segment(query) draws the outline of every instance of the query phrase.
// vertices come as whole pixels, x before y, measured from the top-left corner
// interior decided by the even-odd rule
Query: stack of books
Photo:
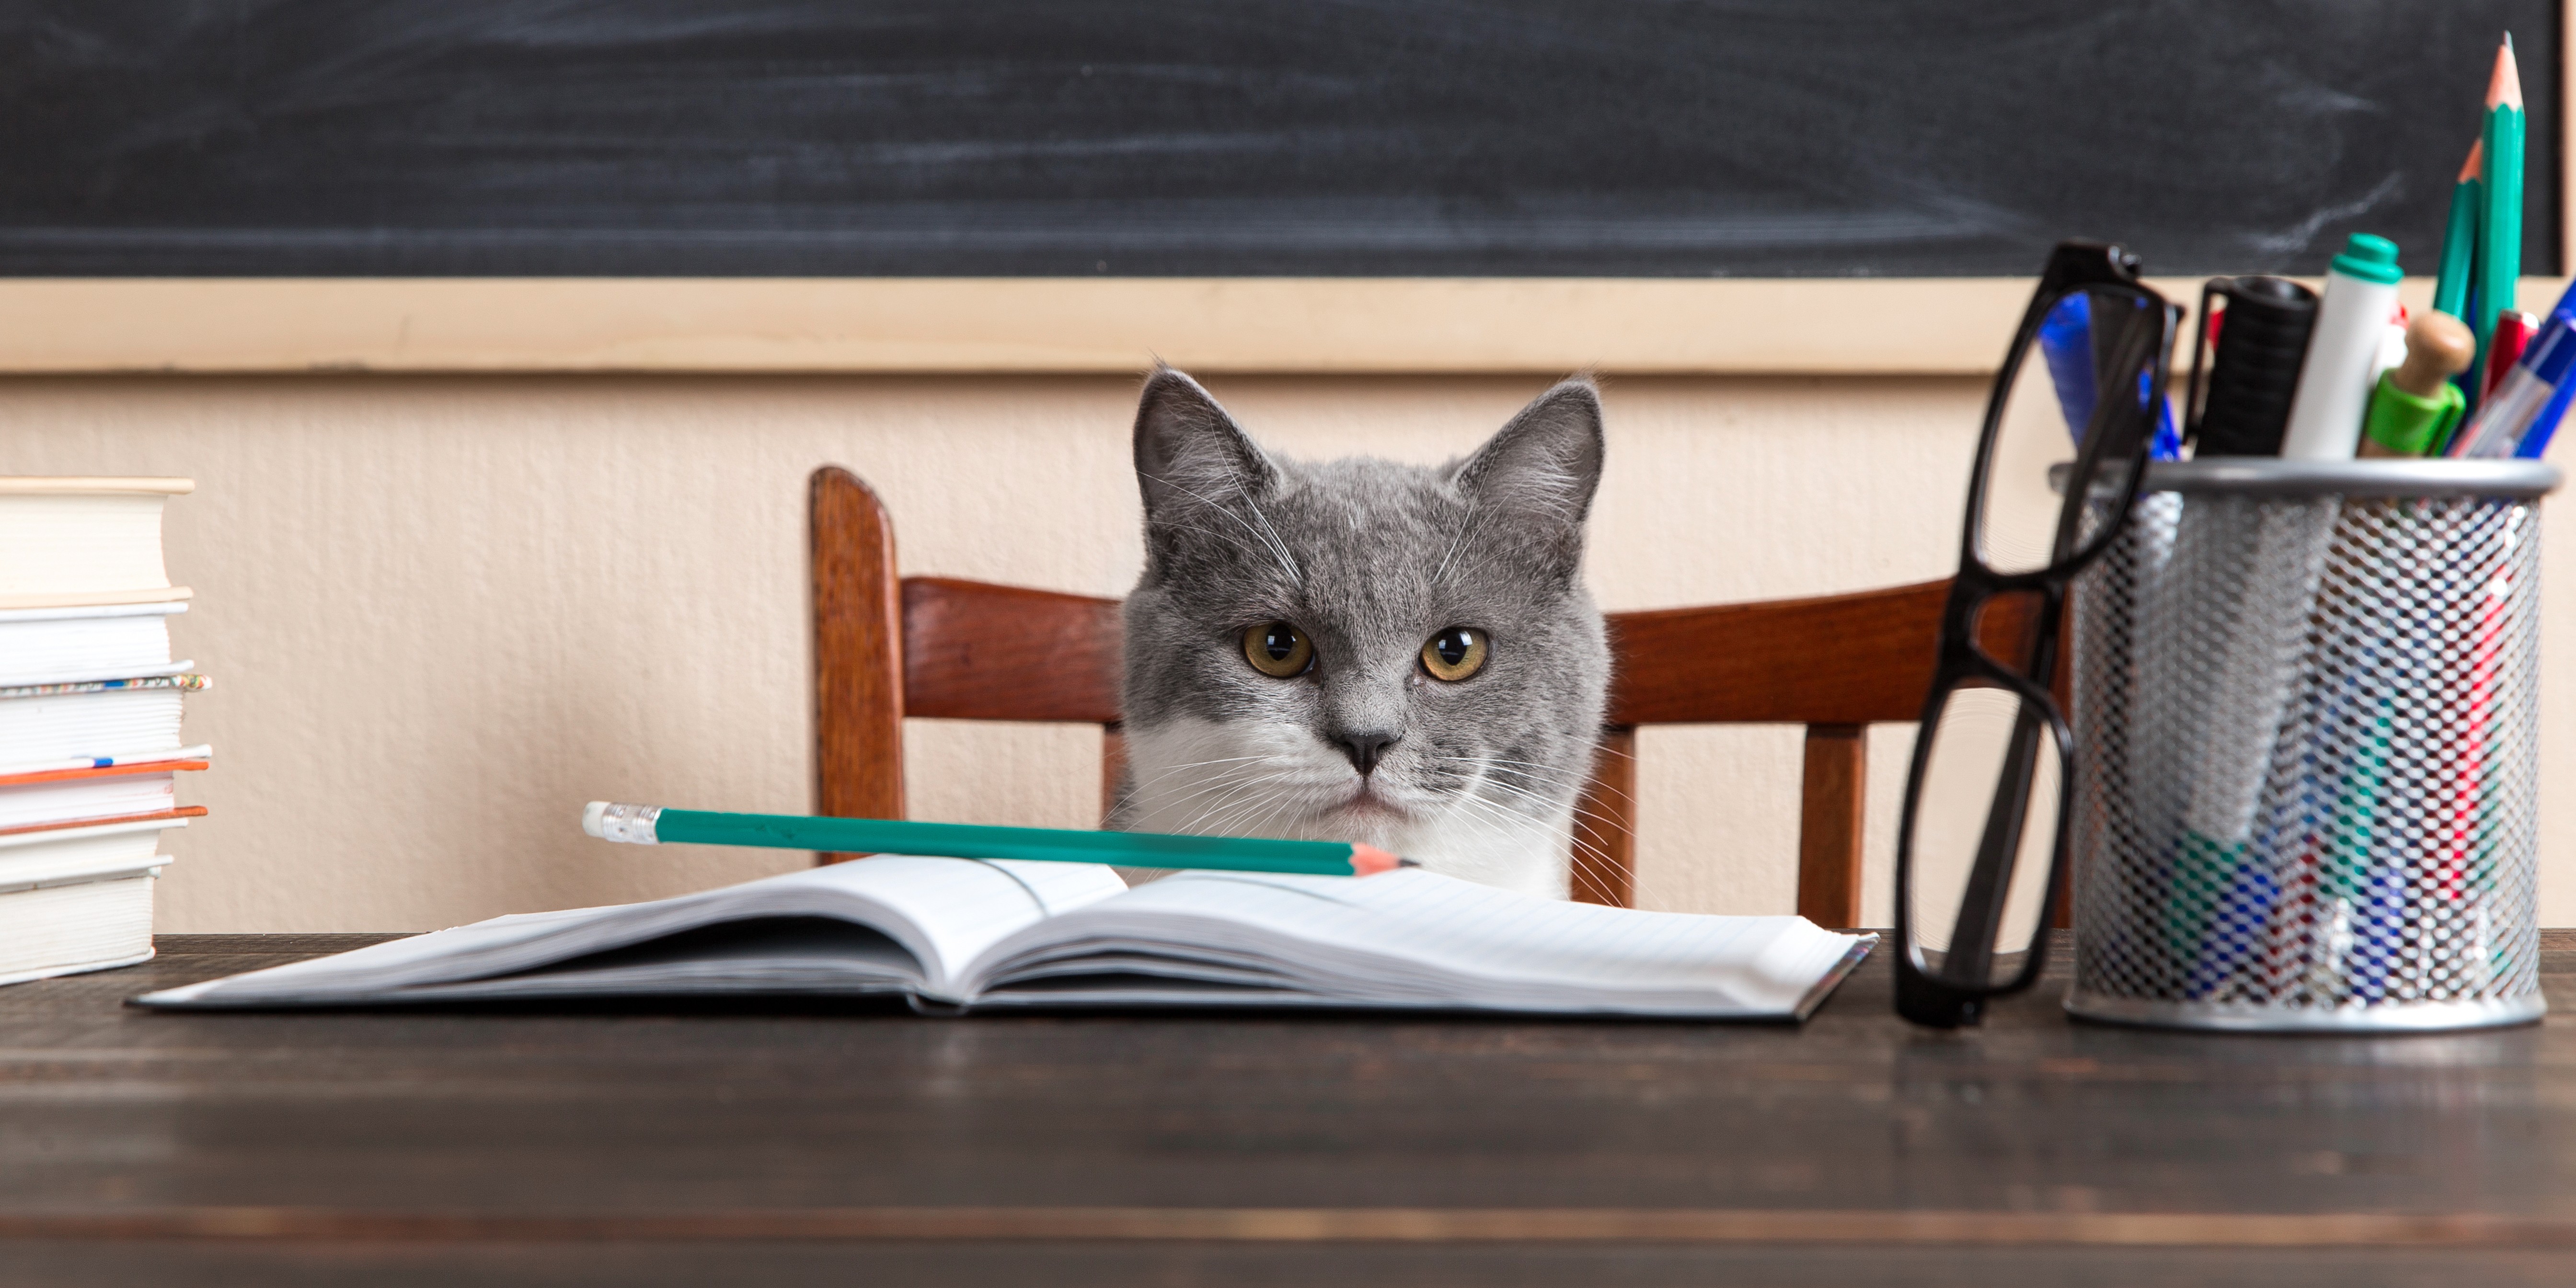
[[[167,498],[193,490],[186,479],[0,477],[0,984],[125,965],[151,958],[153,884],[169,859],[158,852],[161,833],[207,811],[175,800],[177,773],[207,768],[210,747],[182,745],[181,695],[208,687],[189,661],[173,661],[169,624],[186,609],[190,591],[170,584],[162,555],[162,510]]]

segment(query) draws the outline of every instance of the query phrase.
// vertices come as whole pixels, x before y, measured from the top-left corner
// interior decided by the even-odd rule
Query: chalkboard
[[[498,3],[493,0],[51,0],[0,5],[0,275],[1266,275],[2027,276],[2061,235],[2125,241],[2158,273],[2318,271],[2353,229],[2396,237],[2411,271],[2428,272],[2501,30],[2515,32],[2530,111],[2526,271],[2559,272],[2559,0],[1500,0],[1477,4],[1314,0],[640,0]]]

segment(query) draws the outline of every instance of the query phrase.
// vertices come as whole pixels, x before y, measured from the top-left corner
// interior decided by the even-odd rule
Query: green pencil
[[[799,849],[833,853],[887,853],[922,856],[1084,862],[1148,868],[1190,868],[1333,876],[1367,876],[1415,864],[1368,845],[1338,842],[1002,827],[875,819],[722,813],[595,801],[586,805],[581,826],[588,835],[611,841],[643,844],[688,843]]]
[[[2483,136],[2474,141],[2456,182],[2441,251],[2433,309],[2466,321],[2479,222],[2483,214],[2481,172],[2484,153]]]
[[[2480,227],[2478,266],[2479,303],[2473,323],[2478,341],[2477,356],[2471,368],[2478,390],[2483,392],[2489,352],[2501,312],[2515,308],[2520,261],[2525,124],[2522,94],[2510,34],[2506,34],[2497,54],[2486,99],[2484,207]]]

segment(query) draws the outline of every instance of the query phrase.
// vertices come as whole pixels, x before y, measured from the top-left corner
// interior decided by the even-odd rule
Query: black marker
[[[2313,290],[2287,279],[2264,276],[2213,279],[2203,290],[2192,368],[2192,436],[2196,443],[2195,459],[2217,456],[2279,456],[2307,347],[2317,319],[2319,298]],[[2227,300],[2203,393],[2201,373],[2213,297]]]

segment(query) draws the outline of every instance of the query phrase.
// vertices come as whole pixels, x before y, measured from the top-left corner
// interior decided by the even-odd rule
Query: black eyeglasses
[[[1959,568],[1943,611],[1937,665],[1911,761],[1897,850],[1897,1010],[1910,1021],[1946,1027],[1977,1023],[1987,999],[2028,988],[2044,966],[2049,916],[2067,881],[2072,734],[2052,693],[2066,588],[2115,538],[2139,490],[2160,413],[2179,311],[2138,280],[2138,258],[2115,246],[2070,241],[2055,248],[2000,370],[1986,412],[1969,486]]]

